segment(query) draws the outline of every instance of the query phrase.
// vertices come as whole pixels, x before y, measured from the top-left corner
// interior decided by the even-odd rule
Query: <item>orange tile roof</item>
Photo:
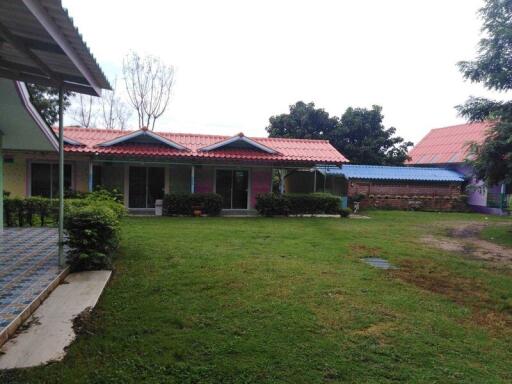
[[[248,148],[221,148],[209,151],[202,151],[201,148],[226,140],[228,136],[163,132],[152,132],[187,148],[183,150],[176,149],[164,144],[152,144],[129,142],[120,143],[109,146],[100,146],[100,144],[136,132],[108,129],[65,127],[64,138],[76,141],[79,145],[66,145],[65,150],[69,153],[86,153],[119,157],[152,157],[182,159],[188,158],[198,160],[217,160],[221,159],[236,161],[318,164],[341,164],[349,161],[326,140],[317,140],[274,138],[250,138],[253,140],[276,151],[278,153],[268,153],[260,150]]]
[[[441,128],[433,129],[408,153],[411,158],[406,164],[435,164],[458,163],[464,162],[467,157],[470,143],[474,142],[481,143],[485,140],[487,130],[491,127],[491,123],[487,122],[471,123]]]

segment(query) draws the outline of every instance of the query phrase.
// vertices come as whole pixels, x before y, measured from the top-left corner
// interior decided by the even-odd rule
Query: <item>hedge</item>
[[[97,191],[89,194],[84,194],[82,198],[67,199],[64,201],[65,205],[64,227],[67,235],[66,243],[69,248],[68,255],[68,263],[73,271],[102,269],[111,267],[111,259],[119,244],[120,219],[125,213],[124,206],[118,201],[120,196],[104,191]],[[5,219],[7,226],[32,226],[37,224],[42,226],[47,225],[55,225],[58,221],[58,200],[36,197],[28,198],[8,198],[4,199]]]
[[[163,214],[169,216],[184,215],[189,216],[193,215],[193,212],[196,206],[201,209],[203,213],[209,216],[217,216],[220,214],[222,207],[222,199],[221,195],[213,193],[172,193],[164,196],[163,203]]]
[[[266,216],[282,215],[321,214],[338,214],[340,211],[341,200],[339,197],[325,193],[299,194],[285,194],[281,195],[273,193],[268,193],[257,196],[256,201],[256,208],[259,213]]]

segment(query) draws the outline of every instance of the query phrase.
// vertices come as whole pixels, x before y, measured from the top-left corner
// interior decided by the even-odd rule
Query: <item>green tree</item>
[[[358,108],[348,108],[341,118],[329,116],[328,112],[320,108],[316,108],[314,103],[305,103],[300,101],[290,106],[290,113],[273,116],[269,119],[270,124],[266,129],[270,137],[279,137],[311,139],[322,139],[329,140],[332,145],[354,163],[384,165],[395,165],[402,164],[407,158],[407,148],[412,145],[411,141],[406,143],[403,138],[395,136],[396,128],[385,128],[382,122],[383,118],[381,106],[374,106],[370,109]]]
[[[59,105],[59,90],[55,88],[31,84],[27,84],[27,86],[30,96],[31,101],[34,106],[48,125],[52,125],[58,121]],[[72,92],[66,90],[63,95],[63,106],[65,111],[70,105],[70,97],[72,96]]]
[[[404,141],[403,137],[395,136],[396,128],[392,127],[386,128],[383,123],[382,107],[374,105],[371,109],[361,108],[348,108],[342,116],[337,134],[333,144],[342,153],[353,163],[358,164],[383,165],[402,165],[408,158],[408,148],[414,144],[409,141]]]
[[[339,123],[339,119],[335,117],[330,117],[328,112],[320,108],[315,108],[315,104],[311,102],[307,104],[301,101],[289,106],[291,112],[275,116],[269,118],[270,125],[266,129],[270,137],[292,138],[311,139],[322,139],[329,140],[333,138],[337,129]]]
[[[482,30],[484,37],[480,40],[478,54],[474,61],[463,61],[458,64],[464,78],[473,82],[482,83],[487,89],[501,91],[508,91],[512,89],[512,0],[487,0],[484,6],[479,12],[483,22]],[[488,121],[492,122],[486,138],[482,144],[473,143],[471,148],[474,158],[471,162],[475,169],[476,176],[484,180],[491,185],[504,181],[508,183],[512,182],[512,101],[495,101],[482,98],[471,97],[465,104],[457,107],[459,113],[470,121]]]

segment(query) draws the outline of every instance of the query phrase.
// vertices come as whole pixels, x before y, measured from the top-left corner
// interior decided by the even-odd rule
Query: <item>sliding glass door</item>
[[[129,172],[129,208],[154,208],[155,204],[155,200],[164,198],[164,187],[165,183],[164,168],[160,167],[130,167]]]
[[[223,209],[248,209],[248,183],[249,179],[247,170],[217,170],[216,175],[216,192],[222,196],[223,200]]]

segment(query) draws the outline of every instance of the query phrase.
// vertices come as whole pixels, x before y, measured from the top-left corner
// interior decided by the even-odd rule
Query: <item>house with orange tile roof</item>
[[[466,161],[470,156],[469,148],[472,143],[480,143],[484,141],[491,124],[487,122],[478,122],[433,129],[409,152],[410,159],[406,164],[423,167],[442,167],[454,170],[465,175],[468,181],[466,191],[468,198],[468,203],[474,210],[485,213],[498,214],[503,213],[508,200],[507,195],[512,193],[511,187],[504,184],[488,186],[481,180],[477,180],[474,176],[472,167]]]
[[[149,212],[154,211],[156,200],[161,199],[165,193],[180,192],[215,192],[223,196],[223,209],[228,210],[254,210],[257,195],[272,191],[274,169],[288,170],[310,168],[320,164],[340,165],[349,161],[327,141],[279,138],[254,138],[240,133],[231,137],[214,135],[155,132],[145,129],[130,131],[65,127],[64,132],[66,158],[65,171],[65,186],[67,190],[83,192],[91,191],[98,186],[117,189],[124,193],[125,206],[132,211]],[[54,197],[58,194],[57,156],[50,152],[13,152],[5,152],[5,189],[13,196],[37,196]]]

